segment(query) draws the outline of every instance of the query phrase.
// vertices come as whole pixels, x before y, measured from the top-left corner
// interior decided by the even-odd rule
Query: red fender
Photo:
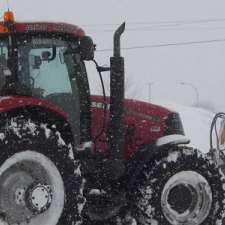
[[[29,97],[23,96],[24,97],[18,96],[9,96],[5,97],[0,97],[0,112],[5,112],[14,109],[29,106],[40,106],[48,109],[54,111],[62,116],[66,119],[68,118],[68,114],[66,112],[54,105],[45,100],[38,99],[33,97]]]

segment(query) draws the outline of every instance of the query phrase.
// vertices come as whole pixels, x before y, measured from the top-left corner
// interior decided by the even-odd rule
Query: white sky
[[[210,40],[215,39],[225,39],[225,0],[97,0],[93,1],[84,0],[80,1],[72,0],[9,0],[10,6],[14,11],[15,15],[18,20],[43,20],[67,22],[82,26],[86,30],[87,34],[92,36],[97,45],[97,49],[112,48],[112,30],[117,26],[86,26],[89,24],[116,24],[126,21],[128,29],[123,38],[122,46],[125,47],[178,42]],[[155,82],[152,88],[152,98],[155,100],[160,99],[181,102],[187,104],[191,104],[196,101],[195,91],[190,87],[179,85],[180,81],[192,83],[198,89],[201,101],[209,101],[216,105],[218,110],[225,110],[225,41],[223,42],[197,45],[175,46],[156,48],[151,48],[123,51],[123,55],[126,59],[126,74],[132,89],[129,94],[140,99],[148,100],[148,82]],[[135,25],[130,23],[137,22],[178,21],[209,20],[224,19],[222,22],[206,23],[194,23],[186,25],[182,25],[165,28],[154,27],[154,29],[150,30],[150,24],[143,25]],[[96,52],[96,58],[100,64],[109,64],[109,56],[113,53],[109,52]],[[2,9],[6,7],[6,0],[0,0],[0,6]],[[91,67],[92,80],[97,79],[97,75]],[[141,30],[128,30],[132,28],[144,28]],[[111,30],[107,32],[98,32],[101,30]]]

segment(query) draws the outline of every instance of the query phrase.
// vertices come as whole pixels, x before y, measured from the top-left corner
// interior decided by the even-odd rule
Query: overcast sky
[[[39,20],[60,21],[67,22],[79,25],[85,29],[87,34],[92,36],[97,46],[97,50],[112,49],[112,39],[113,31],[120,22],[127,21],[127,30],[123,38],[122,47],[145,46],[172,43],[176,43],[218,40],[225,39],[225,0],[126,0],[84,0],[80,1],[72,0],[9,0],[10,7],[14,10],[16,19],[20,20]],[[153,81],[151,98],[154,100],[166,100],[180,102],[186,104],[191,104],[197,102],[197,97],[194,88],[186,85],[182,86],[179,82],[185,82],[190,83],[196,87],[199,93],[200,101],[206,101],[211,102],[216,105],[218,110],[225,110],[225,41],[218,42],[162,47],[133,49],[123,51],[126,61],[126,72],[129,82],[128,86],[130,90],[128,92],[131,97],[136,97],[147,101],[149,97],[148,88],[148,83]],[[101,64],[108,64],[111,51],[99,51],[95,53],[97,61]],[[91,81],[98,79],[93,67],[89,65]],[[6,0],[0,0],[0,9],[6,8]]]

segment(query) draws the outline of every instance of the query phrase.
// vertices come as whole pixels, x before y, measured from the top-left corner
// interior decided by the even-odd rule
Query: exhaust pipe
[[[124,109],[124,76],[125,78],[124,71],[124,58],[120,54],[120,39],[125,29],[125,22],[115,31],[114,38],[114,52],[113,57],[110,58],[111,69],[110,80],[110,119],[108,136],[110,153],[111,157],[111,166],[110,173],[112,177],[117,178],[121,177],[124,173],[125,168],[123,159],[124,153],[123,149],[124,145],[124,123],[123,119]]]

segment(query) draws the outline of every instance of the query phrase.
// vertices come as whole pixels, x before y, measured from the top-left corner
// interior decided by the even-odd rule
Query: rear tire
[[[154,162],[154,168],[145,168],[145,178],[140,183],[138,187],[136,203],[136,209],[134,213],[139,223],[143,225],[198,225],[213,225],[211,224],[221,225],[225,215],[225,202],[224,179],[220,171],[211,160],[198,151],[191,148],[183,147],[177,148],[168,152],[168,156]]]
[[[29,119],[21,116],[8,119],[6,124],[0,128],[0,220],[5,224],[56,225],[71,225],[81,221],[81,210],[83,202],[82,193],[82,180],[79,169],[80,163],[71,157],[71,151],[61,137],[60,133],[54,128],[48,127],[48,124],[35,123]]]

